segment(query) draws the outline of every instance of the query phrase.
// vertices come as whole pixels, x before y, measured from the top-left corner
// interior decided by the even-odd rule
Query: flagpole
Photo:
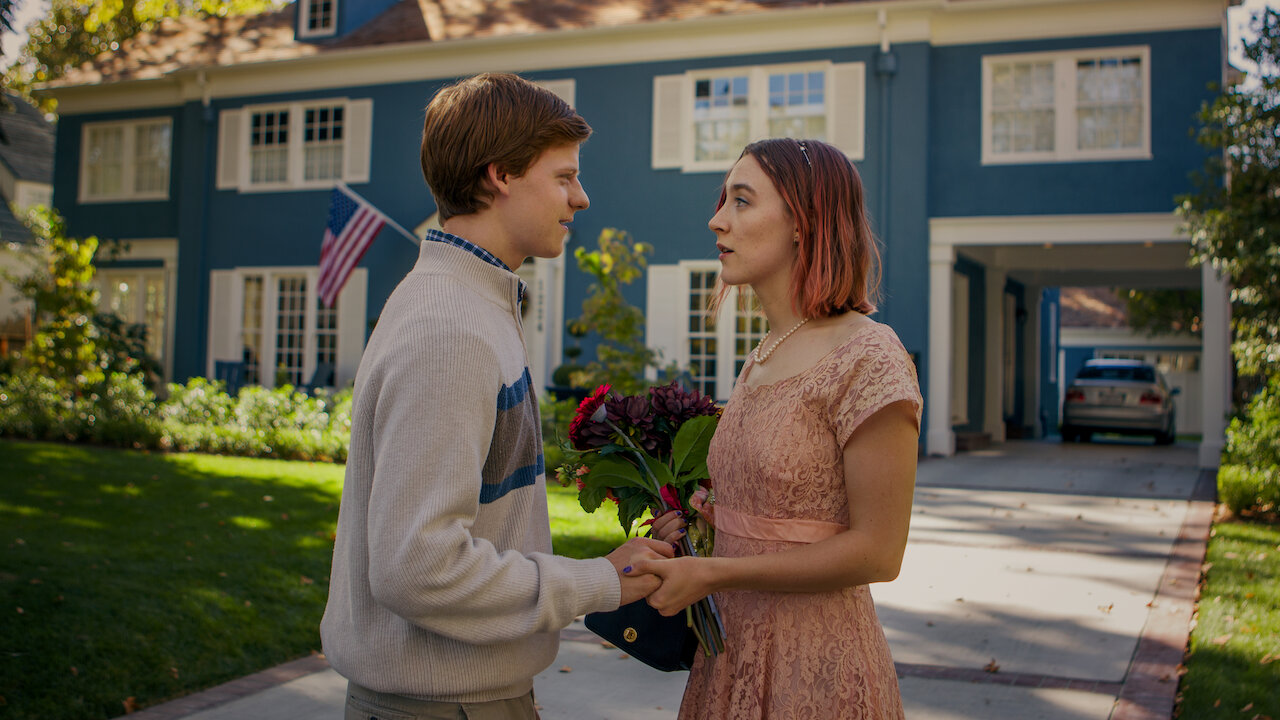
[[[420,245],[421,239],[416,236],[405,229],[367,200],[350,188],[344,182],[338,181],[337,186],[359,200],[380,216],[386,223],[398,231],[416,245]]]

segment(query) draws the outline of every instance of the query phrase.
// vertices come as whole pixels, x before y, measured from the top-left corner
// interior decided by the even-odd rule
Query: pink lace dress
[[[737,557],[774,552],[830,537],[847,528],[849,514],[841,451],[858,424],[893,401],[913,402],[919,427],[921,398],[913,364],[893,330],[875,322],[857,328],[848,339],[804,373],[753,389],[737,383],[710,447],[709,466],[716,493],[716,556]],[[678,716],[682,720],[727,719],[826,720],[904,717],[894,664],[867,585],[820,593],[732,591],[715,594],[726,632],[726,651],[715,659],[697,655]],[[745,377],[754,363],[749,358],[740,377]]]

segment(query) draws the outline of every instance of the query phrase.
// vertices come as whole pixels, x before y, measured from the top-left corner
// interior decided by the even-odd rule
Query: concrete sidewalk
[[[913,720],[1000,718],[1059,720],[1169,720],[1212,511],[1212,476],[1197,469],[1195,448],[1105,441],[1088,445],[1027,442],[1008,443],[986,451],[921,462],[910,541],[900,579],[871,588],[897,664],[907,717]],[[545,720],[663,720],[675,717],[687,674],[657,672],[604,645],[577,622],[564,632],[557,662],[535,678],[535,692]],[[134,714],[141,720],[297,720],[341,716],[346,682],[315,656]]]

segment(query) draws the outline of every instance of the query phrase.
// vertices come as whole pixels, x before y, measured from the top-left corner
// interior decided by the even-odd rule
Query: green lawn
[[[224,682],[321,649],[317,629],[324,608],[343,469],[338,465],[181,454],[166,455],[54,444],[0,441],[0,540],[5,546],[0,578],[0,717],[41,720],[110,718],[123,714],[130,698],[140,708]],[[561,553],[581,557],[604,553],[623,540],[615,517],[603,511],[587,517],[577,505],[575,492],[556,486],[549,492],[555,547]]]
[[[1178,717],[1191,720],[1280,718],[1280,525],[1251,522],[1217,522],[1207,551],[1207,569],[1186,664],[1187,672],[1181,681]]]

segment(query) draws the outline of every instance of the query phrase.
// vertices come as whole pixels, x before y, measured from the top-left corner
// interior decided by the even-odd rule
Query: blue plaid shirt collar
[[[515,272],[501,260],[490,252],[458,236],[432,228],[427,230],[425,240],[441,242],[458,247],[499,268],[511,272]],[[523,302],[527,288],[526,283],[521,279],[518,286],[518,301]]]

